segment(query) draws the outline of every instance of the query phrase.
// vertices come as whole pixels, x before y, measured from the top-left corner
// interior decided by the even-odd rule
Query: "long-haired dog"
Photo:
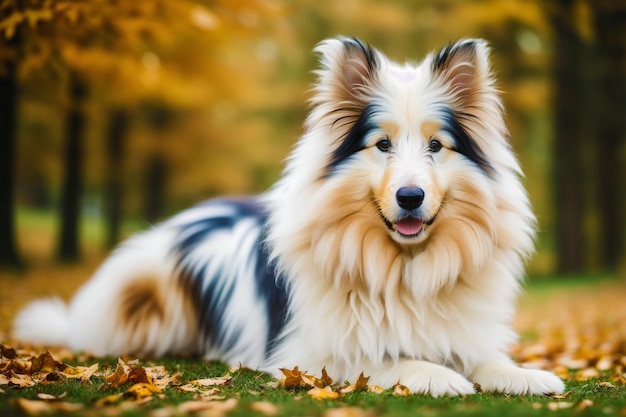
[[[282,179],[263,197],[212,200],[184,212],[121,245],[68,305],[56,299],[36,301],[16,316],[15,336],[25,341],[62,345],[103,355],[130,353],[156,355],[194,352],[201,356],[277,373],[278,368],[298,366],[313,373],[324,368],[337,380],[354,380],[362,371],[383,388],[401,382],[413,392],[436,396],[473,394],[475,381],[483,390],[514,394],[561,393],[565,384],[550,372],[520,368],[508,357],[507,348],[517,338],[510,325],[526,257],[532,252],[535,220],[520,179],[521,170],[508,142],[501,104],[490,68],[488,47],[483,40],[462,40],[426,57],[420,64],[397,64],[355,38],[339,38],[323,41],[316,50],[322,58],[304,134],[289,157]]]

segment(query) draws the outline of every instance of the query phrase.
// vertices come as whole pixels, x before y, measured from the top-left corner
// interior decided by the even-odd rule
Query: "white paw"
[[[446,395],[451,396],[475,394],[474,385],[462,375],[450,369],[440,366],[435,365],[426,369],[420,369],[410,375],[404,376],[400,379],[400,383],[408,388],[411,393],[429,395],[436,397],[440,397]],[[406,371],[402,373],[406,375]]]
[[[559,394],[563,392],[565,388],[564,382],[551,372],[540,370],[521,368],[513,364],[505,363],[493,363],[480,366],[471,375],[472,379],[478,383],[484,391],[489,391],[517,395],[543,395],[552,393]]]

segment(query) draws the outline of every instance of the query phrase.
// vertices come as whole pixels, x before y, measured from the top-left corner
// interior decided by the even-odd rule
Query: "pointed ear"
[[[315,51],[321,54],[321,69],[317,71],[319,78],[316,90],[320,101],[328,101],[345,104],[349,103],[355,105],[366,104],[370,88],[375,82],[379,70],[381,57],[379,52],[355,38],[340,37],[323,41],[316,47]]]
[[[489,63],[489,48],[486,42],[480,39],[466,39],[445,47],[434,56],[432,62],[432,71],[454,98],[454,104],[459,106],[459,109],[465,109],[475,106],[484,93],[495,92]]]

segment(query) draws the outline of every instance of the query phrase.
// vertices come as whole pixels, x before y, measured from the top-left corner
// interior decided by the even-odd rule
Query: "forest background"
[[[272,1],[268,0],[3,0],[0,4],[0,264],[21,267],[40,261],[80,261],[94,252],[100,257],[129,233],[143,229],[192,204],[217,195],[264,192],[279,176],[284,158],[301,133],[317,61],[311,50],[322,39],[340,34],[359,37],[396,60],[418,60],[452,40],[467,37],[484,37],[492,46],[493,64],[506,107],[512,143],[526,174],[525,182],[539,220],[538,251],[528,266],[531,276],[596,272],[626,275],[626,3],[622,0],[341,0]]]

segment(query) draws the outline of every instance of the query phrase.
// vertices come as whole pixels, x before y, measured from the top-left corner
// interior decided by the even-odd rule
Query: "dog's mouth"
[[[426,220],[418,217],[411,216],[407,216],[399,219],[395,222],[390,221],[381,211],[380,214],[385,224],[390,231],[398,233],[402,237],[407,239],[418,237],[425,229],[425,227],[433,224],[437,217],[438,213],[437,213],[431,218]]]

